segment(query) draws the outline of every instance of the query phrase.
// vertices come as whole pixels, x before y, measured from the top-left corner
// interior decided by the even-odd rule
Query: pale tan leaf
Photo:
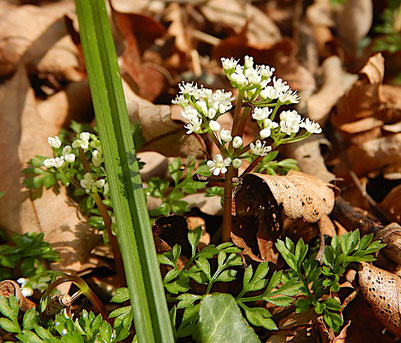
[[[401,302],[401,279],[396,275],[385,270],[376,267],[362,261],[361,268],[358,273],[359,277],[359,281],[362,293],[365,299],[371,306],[376,316],[390,332],[397,336],[401,336],[401,310],[400,306]]]
[[[175,117],[180,118],[181,108],[177,105],[173,106],[165,105],[156,105],[136,95],[124,81],[123,84],[129,114],[131,122],[140,122],[143,135],[147,143],[144,148],[146,150],[152,150],[160,153],[166,156],[203,156],[203,152],[205,148],[203,141],[196,135],[187,135],[183,122],[173,121],[174,111],[178,112]]]
[[[360,72],[361,74],[365,74],[371,84],[377,83],[381,83],[383,82],[384,72],[384,58],[381,53],[378,53],[371,57],[370,57],[368,61],[365,65],[361,70]]]
[[[373,18],[373,7],[372,0],[347,0],[339,13],[337,21],[337,27],[338,33],[342,40],[344,48],[348,50],[350,53],[354,53],[360,40],[366,36],[372,24]]]
[[[247,25],[245,32],[248,41],[251,46],[266,47],[278,42],[281,38],[280,31],[273,21],[264,13],[256,7],[246,3],[236,0],[212,0],[206,2],[204,6],[201,7],[201,11],[210,22],[233,29],[238,35],[244,28]]]
[[[352,145],[347,150],[347,156],[352,170],[358,175],[363,175],[372,171],[378,170],[387,165],[401,161],[401,133],[370,140],[359,145]]]
[[[299,167],[301,171],[307,174],[313,175],[326,182],[330,182],[335,179],[335,175],[328,171],[323,157],[321,153],[321,146],[331,146],[330,142],[322,135],[312,135],[309,139],[299,142],[287,145],[286,151],[290,157],[296,159]]]
[[[47,142],[47,137],[56,135],[61,127],[60,124],[61,120],[57,119],[57,124],[52,123],[38,111],[36,101],[24,68],[20,67],[14,77],[0,89],[0,107],[2,111],[0,118],[0,129],[2,133],[0,140],[0,150],[2,159],[7,162],[0,165],[0,189],[6,193],[0,200],[0,225],[9,234],[14,233],[41,232],[45,233],[45,240],[49,241],[61,254],[60,268],[65,271],[78,271],[90,251],[90,246],[95,243],[97,239],[89,239],[91,233],[79,217],[77,208],[68,199],[65,188],[57,197],[52,190],[44,190],[42,196],[38,198],[23,186],[23,174],[18,172],[25,167],[28,160],[36,155],[51,156],[51,149]],[[60,117],[67,113],[59,113]]]
[[[278,204],[283,204],[284,213],[288,218],[293,219],[303,218],[306,222],[316,222],[324,215],[330,214],[334,206],[335,194],[333,190],[334,186],[325,182],[314,176],[296,171],[292,171],[287,176],[276,176],[261,174],[252,174],[261,178],[268,186]]]
[[[397,222],[401,224],[401,200],[400,202],[401,194],[401,185],[397,185],[399,186],[394,187],[386,196],[381,203],[381,207],[387,211],[388,211],[388,213],[392,215]]]
[[[68,35],[65,25],[64,17],[68,12],[72,10],[72,3],[62,2],[41,6],[25,5],[6,12],[0,18],[0,75],[10,75],[15,71],[19,63],[25,64],[31,71],[47,74],[52,74],[53,77],[75,81],[83,79],[83,77],[76,69],[79,65],[77,48]]]

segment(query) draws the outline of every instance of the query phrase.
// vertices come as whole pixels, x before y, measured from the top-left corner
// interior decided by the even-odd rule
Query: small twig
[[[360,288],[359,287],[355,289],[344,301],[341,308],[341,312],[343,312],[345,308],[351,301],[355,299],[359,292]]]
[[[245,175],[252,171],[260,162],[263,158],[265,156],[258,156],[243,172],[240,176],[241,179],[244,175]]]

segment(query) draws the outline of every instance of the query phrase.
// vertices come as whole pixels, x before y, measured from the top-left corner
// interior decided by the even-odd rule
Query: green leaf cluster
[[[0,295],[0,327],[13,336],[20,342],[27,343],[111,343],[118,342],[128,337],[130,324],[123,328],[115,324],[113,328],[107,321],[102,319],[101,315],[95,316],[94,313],[83,310],[80,315],[75,321],[64,315],[56,315],[55,319],[46,323],[40,323],[40,316],[35,308],[30,309],[20,316],[18,302],[14,295],[7,299]]]
[[[48,270],[48,264],[52,262],[56,262],[60,260],[57,252],[53,250],[53,249],[48,242],[43,241],[44,235],[43,233],[27,233],[23,235],[14,234],[11,238],[11,243],[0,245],[0,280],[21,276],[28,277],[36,275]]]
[[[269,153],[263,158],[255,169],[255,172],[261,173],[265,173],[271,175],[276,175],[278,174],[283,175],[287,174],[291,170],[299,170],[297,162],[295,159],[284,159],[280,161],[275,160],[278,154],[278,150],[274,150]]]
[[[341,236],[341,238],[334,236],[331,240],[330,244],[325,247],[322,266],[316,260],[317,252],[312,252],[307,256],[309,248],[301,238],[296,245],[287,237],[285,241],[279,240],[275,245],[291,270],[286,274],[291,278],[296,278],[302,282],[301,291],[305,297],[298,300],[296,304],[296,312],[307,311],[310,307],[314,307],[317,314],[323,314],[325,322],[337,333],[343,324],[342,318],[338,312],[341,308],[339,301],[334,298],[322,299],[323,295],[331,294],[331,292],[338,292],[340,288],[339,281],[341,276],[343,276],[348,266],[351,262],[366,262],[375,260],[372,254],[385,246],[378,241],[373,241],[373,234],[365,235],[361,239],[359,229]]]
[[[391,0],[387,2],[389,3],[388,8],[385,9],[381,17],[382,21],[382,24],[375,27],[375,31],[384,35],[384,37],[376,40],[374,47],[375,51],[387,51],[391,53],[394,53],[401,50],[401,36],[399,26],[397,23],[401,14],[401,0]]]
[[[189,211],[188,204],[187,202],[181,199],[187,195],[195,193],[199,190],[206,187],[206,183],[202,182],[194,181],[192,177],[193,173],[202,174],[207,166],[203,163],[194,171],[196,159],[194,158],[190,158],[185,165],[180,158],[172,160],[168,165],[168,169],[170,176],[173,181],[173,185],[171,185],[169,180],[158,177],[154,177],[149,180],[148,186],[145,190],[146,194],[160,199],[163,203],[157,208],[152,210],[149,214],[153,217],[157,217],[162,215],[166,216],[171,213],[178,214],[182,214]]]

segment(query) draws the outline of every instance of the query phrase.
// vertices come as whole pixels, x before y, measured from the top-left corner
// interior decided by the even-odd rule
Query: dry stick
[[[114,256],[115,264],[120,285],[125,286],[126,284],[125,278],[124,267],[122,257],[116,237],[112,234],[111,225],[112,223],[106,207],[103,203],[98,193],[96,192],[91,195],[95,202],[99,210],[104,222],[107,234],[108,234],[110,244],[113,255]],[[79,148],[79,155],[85,171],[90,173],[90,167],[86,159],[85,153],[82,148]],[[73,183],[76,187],[78,185],[79,190],[83,188],[73,179]]]

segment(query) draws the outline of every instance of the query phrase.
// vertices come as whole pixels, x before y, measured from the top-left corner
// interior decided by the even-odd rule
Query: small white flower
[[[256,107],[254,110],[254,112],[252,114],[253,119],[260,121],[264,120],[268,118],[272,111],[272,110],[267,107]]]
[[[242,146],[242,138],[239,136],[235,136],[233,140],[233,144],[232,142],[233,147],[237,149],[238,148]]]
[[[63,167],[65,165],[65,161],[63,156],[59,157],[54,158],[54,167],[59,168]]]
[[[263,145],[262,143],[259,139],[258,141],[257,139],[256,144],[252,143],[250,145],[251,150],[253,154],[260,156],[266,156],[269,151],[271,151],[272,148],[269,146],[265,147],[266,142],[263,142]]]
[[[231,131],[229,130],[223,129],[222,131],[221,129],[220,135],[222,140],[226,142],[230,142],[232,139]]]
[[[261,82],[261,76],[255,69],[251,68],[245,70],[245,75],[249,83],[256,85],[259,85]]]
[[[55,160],[54,158],[51,158],[47,159],[43,161],[43,165],[48,169],[52,168],[53,167],[54,167]]]
[[[273,83],[274,87],[279,93],[283,93],[287,92],[290,88],[288,84],[280,78],[276,79],[276,77],[273,77]]]
[[[251,57],[247,55],[244,58],[244,64],[245,68],[253,68],[253,66],[254,62],[253,57]]]
[[[103,188],[105,184],[105,180],[104,179],[100,179],[94,182],[94,186],[98,188]]]
[[[280,130],[288,135],[290,135],[293,133],[297,133],[299,130],[301,123],[301,117],[298,113],[297,111],[294,110],[290,111],[282,111],[280,114]]]
[[[242,160],[237,158],[233,160],[233,167],[237,169],[241,167],[242,163]]]
[[[231,158],[226,158],[225,160],[221,154],[217,154],[212,162],[212,160],[207,161],[207,164],[211,171],[213,171],[213,175],[217,176],[221,173],[225,173],[227,172],[227,168],[231,163]]]
[[[75,148],[81,148],[86,152],[89,148],[89,140],[86,140],[78,139],[74,141],[73,140],[72,147]]]
[[[67,334],[67,329],[63,329],[61,332],[61,335],[64,336]]]
[[[213,108],[209,108],[207,113],[207,117],[211,119],[214,119],[217,113],[217,109]]]
[[[248,83],[248,81],[244,74],[240,74],[236,72],[230,76],[232,81],[236,83],[237,84],[242,87],[247,85]]]
[[[102,152],[98,150],[94,150],[92,153],[92,163],[97,167],[99,167],[104,161],[103,157]]]
[[[279,126],[278,123],[275,122],[269,119],[265,119],[263,122],[263,127],[266,128],[270,129],[270,130],[278,127]]]
[[[263,129],[260,132],[260,137],[263,139],[270,137],[271,133],[271,129],[267,128]]]
[[[290,103],[294,104],[299,103],[299,96],[298,96],[296,91],[287,91],[287,92],[280,94],[279,98],[280,102],[290,104]]]
[[[192,82],[190,83],[181,82],[183,83],[179,84],[180,93],[184,95],[187,94],[193,96],[198,96],[199,94],[199,90],[197,85]]]
[[[93,188],[94,184],[94,180],[91,173],[90,174],[89,172],[85,174],[83,179],[80,180],[80,185],[84,188],[87,193],[91,192],[91,191]]]
[[[68,154],[71,154],[72,150],[72,147],[70,145],[66,145],[63,149],[62,151],[62,155],[64,156]]]
[[[198,100],[196,103],[197,105],[200,109],[203,114],[207,114],[208,112],[208,108],[206,102],[203,100]]]
[[[226,58],[222,57],[224,58],[221,58],[222,65],[224,70],[227,71],[234,70],[236,66],[239,63],[233,58],[229,58],[231,59]]]
[[[181,106],[185,108],[189,103],[188,99],[187,98],[186,99],[184,95],[180,94],[181,95],[177,95],[176,98],[172,100],[172,104],[176,104]]]
[[[57,136],[53,137],[48,137],[48,142],[51,147],[56,149],[60,148],[61,144],[62,144],[60,138]]]
[[[200,118],[196,117],[197,118],[192,118],[192,120],[186,125],[183,127],[187,129],[187,132],[185,133],[189,134],[194,133],[192,132],[199,133],[201,130],[202,121]]]
[[[74,163],[75,159],[75,155],[73,154],[68,154],[64,155],[64,160],[68,163]]]
[[[261,98],[264,99],[272,99],[270,100],[276,99],[279,97],[280,93],[275,88],[271,86],[268,86],[262,90],[260,94]]]
[[[103,189],[104,189],[103,193],[106,194],[110,193],[109,192],[109,184],[106,182],[104,185]]]
[[[187,106],[182,112],[181,110],[181,114],[184,119],[191,121],[195,118],[199,117],[199,115],[196,109],[191,106]]]
[[[313,134],[318,134],[322,132],[322,130],[319,124],[312,121],[308,118],[307,118],[305,122],[301,123],[301,125],[300,126],[304,128],[309,132]]]
[[[26,278],[20,278],[16,281],[21,285],[21,292],[23,296],[28,297],[29,297],[33,295],[33,291],[32,287],[25,287],[28,282],[28,279]]]
[[[90,133],[86,132],[82,132],[79,134],[79,138],[84,141],[89,141],[90,137]]]
[[[275,70],[275,68],[264,65],[260,65],[259,68],[260,74],[261,72],[262,77],[266,78],[268,81],[269,83],[270,81],[270,79],[273,74],[273,73]]]
[[[220,125],[217,121],[211,120],[209,123],[209,125],[210,129],[214,132],[216,132],[220,130]]]

